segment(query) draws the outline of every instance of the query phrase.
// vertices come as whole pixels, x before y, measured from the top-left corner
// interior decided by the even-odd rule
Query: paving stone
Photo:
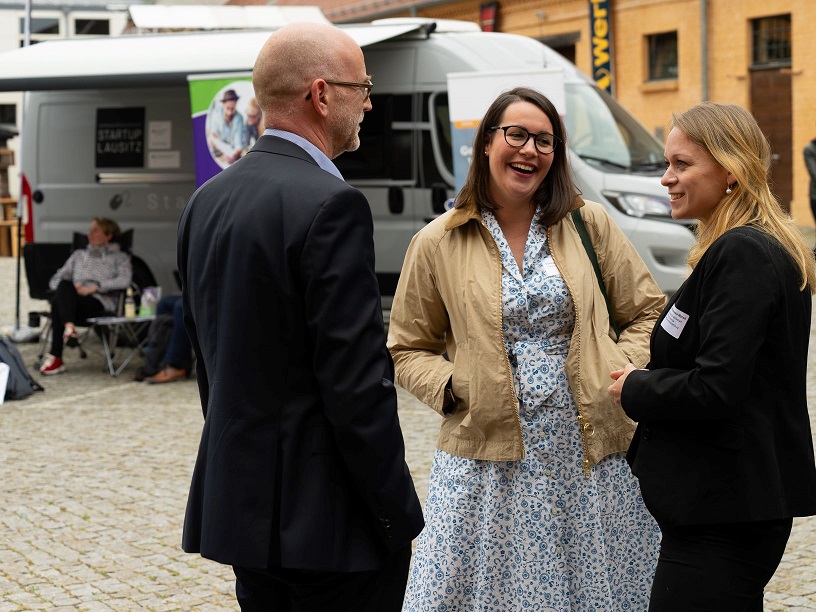
[[[89,339],[87,360],[66,349],[67,373],[53,377],[35,376],[47,389],[27,399],[0,405],[0,564],[0,612],[61,609],[92,612],[134,610],[219,612],[238,609],[234,594],[234,577],[231,568],[182,552],[180,546],[186,498],[202,425],[202,414],[194,379],[166,385],[147,385],[130,380],[139,360],[114,379],[105,370],[101,344],[94,338]],[[797,519],[785,555],[765,594],[766,611],[816,611],[816,518]],[[399,415],[406,443],[406,457],[424,506],[429,474],[441,417],[399,388]],[[812,423],[816,422],[816,323],[812,337],[808,385]],[[14,290],[0,292],[0,325],[13,325]],[[0,286],[13,288],[16,271],[14,259],[0,258]],[[48,305],[28,299],[24,277],[20,311],[25,322],[28,310],[45,310]],[[27,364],[33,364],[38,348],[34,343],[18,345]]]

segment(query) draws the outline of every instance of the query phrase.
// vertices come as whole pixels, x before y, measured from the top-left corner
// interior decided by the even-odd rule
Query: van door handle
[[[446,185],[439,183],[435,183],[431,185],[431,201],[432,211],[437,214],[441,214],[445,212],[445,203],[448,198]]]
[[[404,195],[402,187],[396,186],[390,186],[388,193],[388,203],[389,211],[393,214],[402,214],[404,210]]]

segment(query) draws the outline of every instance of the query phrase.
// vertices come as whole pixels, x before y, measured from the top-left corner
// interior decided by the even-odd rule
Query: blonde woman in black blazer
[[[674,219],[699,219],[698,242],[688,255],[692,271],[684,285],[672,296],[651,337],[651,361],[644,371],[630,365],[612,374],[611,393],[630,417],[639,423],[627,457],[638,478],[646,505],[658,521],[663,537],[649,611],[762,611],[763,590],[779,564],[791,531],[792,517],[816,514],[816,471],[806,397],[806,373],[812,294],[816,285],[813,254],[771,193],[767,178],[770,156],[769,145],[752,116],[739,106],[704,103],[674,116],[665,151],[668,166],[662,181],[669,191]]]

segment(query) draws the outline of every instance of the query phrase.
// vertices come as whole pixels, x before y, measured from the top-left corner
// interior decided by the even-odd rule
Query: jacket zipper
[[[578,343],[578,356],[581,352],[581,342],[579,309],[575,291],[571,287],[567,277],[563,272],[556,255],[552,239],[552,229],[548,226],[547,231],[548,246],[554,262],[558,268],[572,298],[575,320],[575,329],[573,335]],[[594,429],[592,423],[586,420],[584,416],[581,412],[581,404],[577,396],[575,399],[576,409],[578,413],[577,420],[579,424],[581,432],[584,455],[582,463],[583,473],[585,478],[591,478],[591,467],[588,456],[587,435],[587,431],[592,430],[594,435]],[[577,394],[580,390],[574,390],[572,391]]]

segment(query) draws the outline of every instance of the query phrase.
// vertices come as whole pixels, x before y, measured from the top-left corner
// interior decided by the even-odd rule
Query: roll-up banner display
[[[188,77],[192,118],[196,183],[198,187],[244,155],[258,137],[258,122],[252,123],[255,110],[254,91],[249,73],[235,74],[205,75]]]

